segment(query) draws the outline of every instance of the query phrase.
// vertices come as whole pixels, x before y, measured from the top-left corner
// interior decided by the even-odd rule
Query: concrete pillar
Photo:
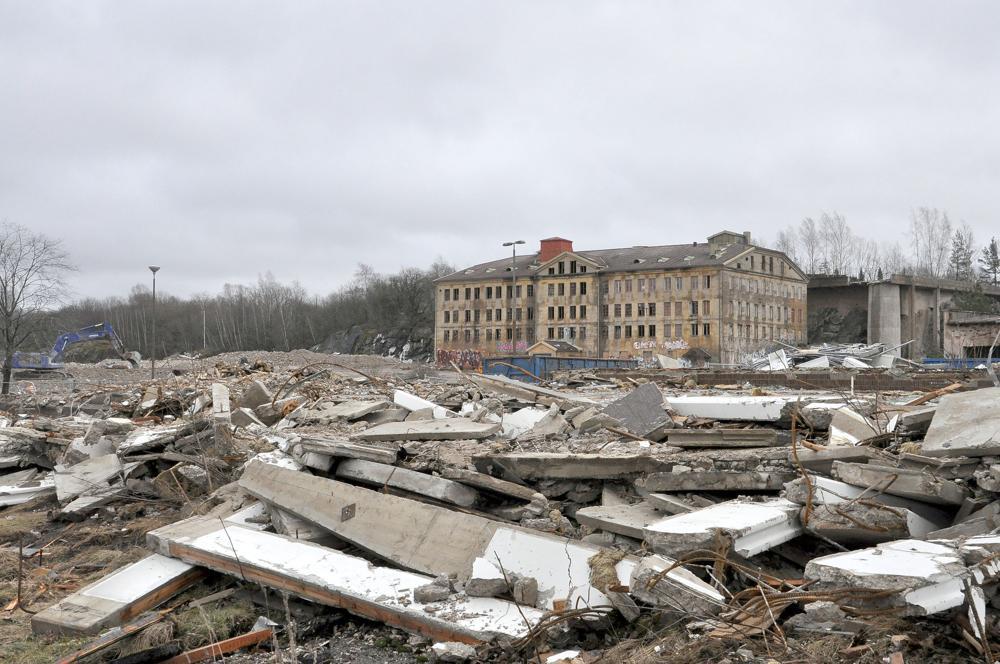
[[[935,300],[933,318],[934,323],[933,336],[934,349],[935,353],[940,353],[943,348],[942,330],[943,328],[943,319],[941,309],[941,290],[938,286],[935,290],[934,296]]]
[[[920,346],[920,352],[922,353],[923,340],[917,336],[916,296],[916,285],[910,284],[908,292],[908,327],[909,331],[907,340],[914,340],[914,342],[903,349],[903,356],[912,360],[916,352],[915,346]]]
[[[898,346],[901,342],[901,302],[900,287],[890,283],[871,283],[868,290],[868,343],[875,343],[881,342],[889,347]],[[898,355],[900,350],[895,350],[894,354]]]

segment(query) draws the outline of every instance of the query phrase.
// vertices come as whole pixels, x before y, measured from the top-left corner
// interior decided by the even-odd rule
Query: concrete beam
[[[955,483],[915,470],[864,464],[835,462],[831,471],[835,479],[864,488],[870,488],[874,491],[911,499],[916,501],[941,505],[961,505],[971,494],[967,488]]]
[[[613,455],[558,453],[515,453],[511,454],[494,454],[474,455],[472,460],[478,471],[492,475],[494,471],[502,476],[517,481],[540,479],[618,479],[631,477],[662,467],[662,462],[648,455]]]
[[[395,466],[377,463],[359,459],[349,459],[338,465],[336,472],[337,478],[379,486],[387,486],[418,494],[433,499],[465,507],[471,507],[478,501],[479,495],[476,491],[458,482]]]
[[[647,503],[642,502],[630,505],[584,507],[576,511],[575,517],[578,522],[595,530],[600,530],[613,533],[640,540],[644,537],[643,532],[645,528],[663,518],[662,514]]]
[[[411,441],[481,439],[486,438],[500,431],[500,424],[476,422],[462,418],[394,422],[378,425],[354,435],[357,440],[374,441]]]

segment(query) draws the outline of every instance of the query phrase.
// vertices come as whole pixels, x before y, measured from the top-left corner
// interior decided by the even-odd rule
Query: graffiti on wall
[[[481,369],[483,357],[481,352],[474,350],[452,350],[438,349],[436,355],[437,365],[444,367],[450,367],[451,362],[463,369],[472,370]]]
[[[506,342],[500,341],[502,342],[496,342],[496,351],[499,353],[519,353],[527,351],[528,345],[526,341]]]
[[[677,339],[671,339],[665,340],[662,344],[662,349],[667,351],[676,350],[689,350],[689,344],[683,339],[679,338]]]
[[[633,349],[638,350],[654,350],[661,348],[666,351],[677,350],[687,350],[689,347],[688,343],[682,339],[670,339],[662,342],[662,344],[658,344],[655,340],[645,340],[633,342]]]

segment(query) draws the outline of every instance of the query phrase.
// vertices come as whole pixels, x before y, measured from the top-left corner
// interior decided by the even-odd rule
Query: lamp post
[[[501,245],[505,247],[510,246],[512,249],[512,263],[511,267],[512,283],[511,297],[509,298],[511,306],[509,312],[511,334],[511,353],[513,354],[516,350],[516,344],[514,332],[514,327],[515,323],[514,318],[514,307],[516,295],[516,246],[526,243],[522,240],[505,242]]]
[[[157,321],[156,316],[156,273],[160,270],[160,266],[149,266],[152,276],[152,335],[151,358],[151,380],[155,380],[155,367],[156,345],[156,325]]]

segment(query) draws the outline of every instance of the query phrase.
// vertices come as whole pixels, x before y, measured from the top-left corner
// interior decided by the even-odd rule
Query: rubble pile
[[[310,353],[308,357],[230,357],[178,361],[167,380],[87,383],[71,394],[27,393],[0,422],[0,558],[5,569],[0,601],[9,625],[29,625],[34,635],[8,647],[14,654],[49,648],[67,661],[200,661],[240,651],[301,661],[344,661],[342,640],[384,624],[397,661],[820,661],[945,661],[992,661],[1000,532],[1000,390],[958,384],[927,394],[662,388],[641,378],[607,382],[577,371],[568,385],[536,384],[482,374],[412,372],[403,365],[362,366],[348,358]],[[124,540],[145,547],[114,549]]]
[[[912,367],[920,366],[899,356],[898,350],[912,341],[891,348],[882,343],[866,344],[854,344],[824,343],[819,346],[803,348],[798,348],[782,344],[775,350],[752,357],[745,364],[747,369],[760,371],[778,371],[792,368],[813,369],[827,369],[833,367],[849,369],[891,368],[897,365]]]

